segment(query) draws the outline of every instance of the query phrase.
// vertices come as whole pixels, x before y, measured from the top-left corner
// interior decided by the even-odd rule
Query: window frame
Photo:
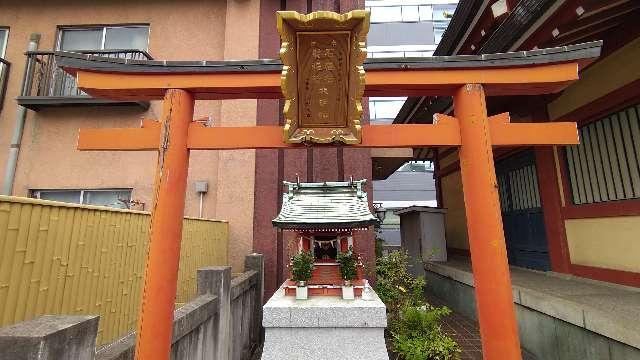
[[[3,59],[0,63],[0,110],[2,110],[4,103],[5,98],[8,84],[8,80],[11,64],[6,58],[6,52],[8,45],[9,38],[10,34],[10,30],[8,26],[0,26],[0,32],[3,32],[5,35],[4,39],[0,45],[0,59]]]
[[[561,207],[561,212],[563,220],[572,219],[597,218],[640,215],[640,199],[638,198],[615,200],[594,203],[574,204],[573,199],[573,195],[570,181],[566,147],[562,146],[557,146],[558,166],[561,178],[560,182],[562,189],[561,193],[563,204]],[[579,128],[583,127],[617,113],[637,104],[640,103],[640,88],[629,88],[625,87],[618,90],[624,90],[626,96],[621,99],[616,103],[608,103],[610,106],[592,106],[589,113],[578,112],[566,115],[563,117],[572,116],[577,122]],[[598,101],[606,102],[611,97],[607,96]],[[616,92],[610,95],[615,98]]]
[[[441,1],[404,1],[404,2],[400,1],[365,1],[365,9],[371,11],[372,16],[371,23],[392,23],[403,22],[407,23],[436,21],[433,16],[435,7],[448,7],[453,6],[454,13],[460,1],[455,0],[445,1],[439,0]],[[384,9],[388,12],[390,8],[400,8],[400,13],[399,14],[400,18],[396,19],[380,21],[374,13],[374,9]],[[404,19],[409,17],[405,15],[405,11],[409,11],[410,7],[417,7],[417,19],[406,20]],[[447,22],[453,17],[453,13],[452,13]],[[425,9],[430,7],[430,10]]]
[[[150,24],[107,24],[85,25],[61,25],[57,27],[57,31],[55,49],[60,52],[61,48],[63,31],[67,30],[77,30],[75,31],[101,29],[102,33],[100,49],[80,49],[77,51],[105,50],[105,46],[107,29],[114,28],[147,28],[147,40],[145,49],[134,49],[149,52],[150,32]],[[135,50],[133,49],[120,49],[123,50]]]
[[[70,203],[72,204],[92,206],[101,206],[109,208],[117,208],[104,205],[98,205],[88,204],[84,203],[85,195],[86,192],[119,192],[128,191],[130,195],[130,201],[133,200],[133,188],[101,188],[97,189],[87,188],[81,188],[59,189],[51,189],[44,188],[42,189],[31,189],[29,192],[31,198],[42,200],[49,201],[41,198],[41,192],[80,192],[79,203]]]
[[[0,32],[5,32],[6,34],[4,41],[0,44],[0,58],[7,59],[5,58],[6,54],[6,51],[8,44],[9,37],[10,31],[9,27],[1,26],[0,27]]]

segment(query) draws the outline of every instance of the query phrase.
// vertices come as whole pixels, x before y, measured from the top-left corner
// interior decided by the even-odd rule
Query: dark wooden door
[[[532,150],[525,150],[502,160],[496,163],[496,172],[499,188],[500,200],[509,264],[539,270],[550,270],[548,247],[538,185],[534,154]]]

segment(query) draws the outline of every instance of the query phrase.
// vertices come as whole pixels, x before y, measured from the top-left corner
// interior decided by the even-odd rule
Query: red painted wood
[[[487,360],[504,359],[521,359],[521,353],[506,247],[503,229],[490,133],[491,125],[486,113],[485,94],[481,85],[474,84],[461,87],[454,97],[454,112],[459,121],[461,138],[460,159],[468,237],[475,288],[475,293],[482,344],[483,355]]]
[[[640,287],[640,273],[618,270],[590,266],[571,264],[571,273],[577,276],[585,277],[593,279],[635,287]]]
[[[503,16],[496,18],[493,17],[493,13],[491,9],[491,3],[496,2],[494,1],[488,4],[474,26],[473,30],[469,34],[469,35],[460,48],[458,54],[472,54],[477,53],[479,49],[491,36],[495,30],[507,17]],[[473,50],[470,45],[475,45]],[[485,35],[481,34],[484,29]]]
[[[606,217],[625,216],[640,215],[640,199],[627,200],[611,201],[599,203],[577,205],[569,204],[564,208],[562,209],[563,217],[567,219],[595,218]]]
[[[338,264],[333,265],[316,265],[312,273],[312,278],[309,282],[309,284],[314,285],[321,285],[340,284],[341,282],[340,268]]]
[[[565,229],[563,216],[561,210],[561,197],[557,181],[555,162],[552,147],[534,148],[538,181],[544,220],[550,260],[552,270],[558,272],[569,273],[570,258]]]
[[[340,251],[343,252],[347,252],[348,250],[348,238],[346,237],[341,237],[340,240]]]
[[[517,50],[531,50],[536,46],[539,48],[543,48],[547,42],[553,40],[552,31],[560,24],[564,24],[578,18],[575,10],[579,5],[577,0],[570,0],[564,4],[551,16],[525,41],[521,45]]]
[[[306,253],[306,251],[310,251],[311,247],[311,242],[309,237],[303,237],[302,244],[303,249]]]

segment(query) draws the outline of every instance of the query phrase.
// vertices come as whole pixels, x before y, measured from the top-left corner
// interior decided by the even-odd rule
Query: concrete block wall
[[[178,360],[207,359],[249,359],[255,349],[262,341],[261,315],[263,298],[263,257],[259,254],[250,254],[245,259],[245,272],[231,280],[231,267],[211,267],[198,269],[198,297],[174,311],[173,335],[171,359]],[[0,360],[48,360],[52,359],[107,360],[133,360],[135,349],[135,331],[113,343],[102,346],[95,350],[99,316],[62,316],[45,316],[0,329]]]
[[[29,321],[5,327],[0,329],[0,360],[42,360],[65,359],[77,359],[81,360],[93,358],[98,328],[99,316],[64,316],[48,315]]]

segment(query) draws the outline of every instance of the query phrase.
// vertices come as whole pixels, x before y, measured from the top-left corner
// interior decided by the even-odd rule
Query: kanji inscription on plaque
[[[349,32],[328,34],[324,33],[298,33],[298,91],[301,101],[298,114],[301,127],[314,127],[333,126],[346,127],[347,117],[347,103],[340,100],[348,98],[348,68],[349,56],[348,52]]]

